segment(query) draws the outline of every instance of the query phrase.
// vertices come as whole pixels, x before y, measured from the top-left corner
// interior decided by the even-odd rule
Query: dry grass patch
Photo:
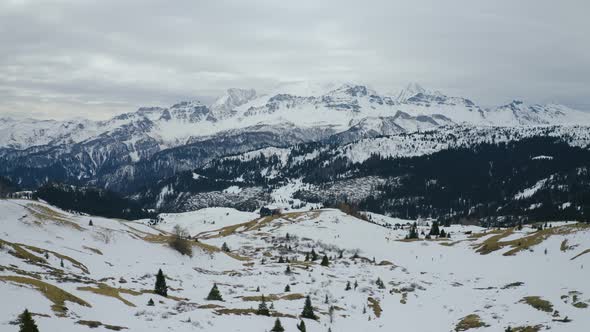
[[[131,307],[136,307],[133,303],[121,297],[121,293],[135,296],[139,296],[143,293],[127,289],[119,288],[114,288],[102,283],[96,285],[99,287],[78,287],[77,289],[81,291],[87,291],[96,294],[105,296],[112,297],[119,300],[125,304]]]
[[[252,308],[245,309],[241,309],[237,308],[236,309],[226,308],[222,308],[214,311],[215,314],[220,315],[244,315],[248,316],[252,315],[256,315],[257,310]],[[292,318],[296,318],[296,316],[290,314],[280,313],[282,312],[271,311],[270,315],[273,317],[277,317],[284,318],[282,317]]]
[[[590,249],[587,249],[583,251],[577,255],[571,258],[570,260],[573,260],[585,254],[590,253]]]
[[[103,255],[103,253],[98,249],[86,246],[83,246],[83,248],[88,250],[99,255]]]
[[[42,222],[48,221],[60,223],[73,228],[80,231],[85,230],[81,226],[74,222],[66,215],[62,213],[40,204],[34,203],[27,203],[24,207],[33,217]]]
[[[379,301],[371,297],[368,297],[367,302],[368,300],[368,307],[372,309],[376,317],[378,318],[381,316],[382,310],[381,306]]]
[[[589,229],[590,225],[586,224],[578,223],[576,224],[569,224],[540,230],[520,238],[508,241],[501,241],[501,239],[513,234],[513,229],[508,229],[485,240],[482,243],[475,245],[476,251],[482,254],[488,254],[494,251],[506,248],[512,248],[503,254],[505,256],[510,256],[539,244],[551,236],[556,235],[565,235]]]
[[[89,274],[89,270],[85,265],[78,261],[68,256],[49,250],[29,245],[18,243],[14,243],[0,239],[0,245],[11,247],[13,250],[8,252],[15,257],[37,265],[46,266],[48,263],[46,259],[42,256],[46,253],[49,253],[53,255],[62,260],[70,262],[73,266],[81,270],[84,274]],[[41,255],[39,256],[35,255],[34,253]]]
[[[85,301],[65,291],[60,288],[42,281],[30,278],[19,276],[0,276],[0,280],[11,282],[21,285],[30,287],[39,291],[49,300],[54,303],[51,308],[57,316],[64,317],[68,309],[65,305],[66,300],[87,307],[91,307],[91,305]]]
[[[536,332],[540,331],[543,327],[543,325],[536,325],[534,326],[521,326],[513,328],[512,329],[513,332]]]
[[[291,301],[294,300],[299,300],[305,298],[304,294],[298,293],[291,293],[289,294],[282,295],[278,294],[272,294],[266,295],[264,296],[266,301],[270,301],[287,300]],[[243,301],[253,301],[258,302],[262,301],[262,296],[243,296],[241,297]]]
[[[129,329],[126,327],[119,326],[104,324],[99,321],[80,320],[76,322],[76,324],[88,326],[90,328],[97,328],[102,326],[106,329],[117,331],[119,331],[125,329]]]
[[[457,324],[455,328],[455,331],[466,331],[466,330],[490,326],[481,321],[481,320],[480,316],[476,314],[470,314],[461,319]]]
[[[545,300],[538,296],[529,296],[524,298],[519,301],[519,302],[528,304],[529,305],[538,310],[550,313],[553,312],[553,306],[549,301]]]

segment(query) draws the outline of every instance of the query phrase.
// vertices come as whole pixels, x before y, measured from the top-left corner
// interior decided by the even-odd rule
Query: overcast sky
[[[284,82],[308,80],[364,82],[381,92],[394,92],[409,82],[417,82],[428,88],[437,89],[448,94],[468,97],[485,106],[500,104],[519,98],[531,103],[555,102],[590,111],[590,0],[547,1],[543,0],[445,1],[344,1],[297,0],[237,1],[65,0],[57,1],[0,0],[0,116],[27,116],[41,118],[89,117],[104,118],[145,105],[167,105],[179,100],[202,99],[209,101],[229,87],[254,88],[262,92]]]

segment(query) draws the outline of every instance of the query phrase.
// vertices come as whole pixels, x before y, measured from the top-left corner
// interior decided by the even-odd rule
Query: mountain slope
[[[484,325],[477,331],[494,331],[527,326],[556,331],[581,331],[590,323],[588,309],[590,289],[582,266],[590,259],[590,254],[580,254],[590,247],[587,224],[555,223],[543,231],[525,227],[521,229],[488,230],[473,226],[455,226],[444,228],[452,238],[405,240],[408,221],[371,214],[372,223],[329,209],[296,212],[261,218],[241,214],[230,209],[197,211],[190,215],[162,215],[159,223],[150,226],[148,220],[131,222],[71,214],[39,202],[23,200],[0,200],[1,249],[0,292],[11,301],[0,301],[0,330],[17,330],[11,323],[26,307],[33,313],[41,331],[88,331],[90,326],[100,326],[98,330],[125,329],[132,331],[221,331],[236,330],[263,331],[271,328],[276,318],[255,315],[261,295],[265,295],[272,316],[278,316],[287,331],[295,331],[306,296],[310,296],[318,320],[304,319],[308,331],[389,331],[393,329],[423,331],[459,329],[466,316],[477,315]],[[171,235],[167,232],[176,222],[189,227],[194,256],[181,255],[164,243]],[[167,299],[152,293],[158,268],[163,270],[169,290]],[[321,256],[330,256],[328,267],[303,259],[312,249]],[[224,301],[211,301],[204,299],[215,282]],[[428,225],[418,225],[418,232],[429,231]],[[278,263],[281,257],[290,259],[290,263]],[[220,250],[224,242],[230,252]],[[155,306],[147,305],[152,298]]]

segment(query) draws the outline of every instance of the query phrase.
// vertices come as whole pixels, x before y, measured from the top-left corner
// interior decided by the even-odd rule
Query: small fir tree
[[[306,298],[303,310],[301,316],[303,318],[313,319],[313,320],[317,319],[317,317],[314,312],[310,297],[309,294]]]
[[[154,291],[157,294],[162,296],[167,297],[167,287],[165,277],[161,269],[160,268],[156,276],[156,279]]]
[[[223,301],[223,299],[219,290],[215,282],[214,284],[208,295],[206,299],[212,301]]]
[[[89,226],[93,226],[93,223],[92,219],[90,219],[88,224]]]
[[[285,330],[282,325],[278,317],[275,321],[273,328],[269,331],[274,332],[284,332]]]
[[[347,291],[351,290],[351,285],[350,281],[347,281],[347,283],[345,289]]]
[[[270,316],[270,312],[266,303],[264,295],[262,295],[261,298],[261,302],[260,302],[257,310],[256,313],[258,315]]]
[[[323,257],[321,262],[321,266],[329,266],[329,260],[327,255],[323,255],[325,256]]]
[[[64,264],[63,259],[61,259],[60,264],[61,267],[64,268]]]
[[[19,316],[19,332],[39,332],[38,328],[28,309],[25,309],[23,313]]]
[[[297,329],[301,332],[306,332],[306,328],[305,324],[303,320],[301,320],[299,324],[296,325]]]
[[[231,251],[229,247],[225,241],[222,245],[221,249],[223,249],[221,250],[225,252],[229,252]]]
[[[358,286],[358,281],[356,280],[355,279],[354,288],[356,290]]]
[[[291,265],[287,265],[286,269],[285,270],[285,274],[289,275],[290,274],[292,273],[290,266]]]
[[[285,287],[284,292],[290,292],[291,290],[290,286],[288,283]]]
[[[384,289],[386,288],[384,283],[383,282],[379,277],[376,281],[377,282],[375,282],[379,289]]]
[[[155,304],[152,298],[150,298],[147,304],[149,306],[154,306]]]
[[[312,247],[311,254],[311,260],[314,261],[318,260],[319,258],[317,254],[313,248]]]

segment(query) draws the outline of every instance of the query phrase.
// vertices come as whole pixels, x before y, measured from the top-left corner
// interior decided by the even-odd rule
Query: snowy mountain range
[[[320,142],[341,145],[368,138],[407,134],[443,128],[459,128],[468,127],[489,128],[493,131],[508,127],[525,131],[532,127],[590,125],[590,114],[558,105],[528,105],[520,101],[490,109],[479,106],[467,98],[448,96],[440,92],[427,90],[417,84],[411,84],[396,95],[381,94],[363,85],[349,83],[320,85],[309,83],[280,86],[268,94],[259,95],[253,90],[232,89],[208,106],[198,101],[183,101],[168,107],[143,107],[134,112],[122,114],[105,121],[73,120],[62,121],[0,118],[0,174],[24,188],[34,188],[49,180],[85,185],[92,185],[128,192],[186,170],[197,168],[216,158],[268,147],[286,147],[307,142]],[[370,154],[380,151],[364,151]]]

